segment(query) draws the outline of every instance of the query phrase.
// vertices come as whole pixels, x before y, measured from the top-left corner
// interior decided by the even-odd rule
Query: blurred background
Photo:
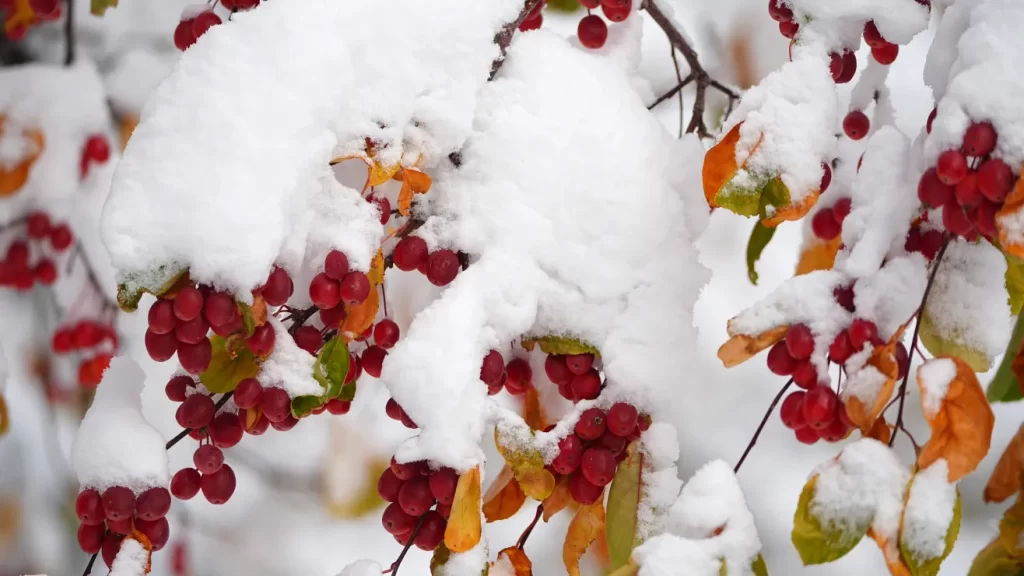
[[[75,431],[92,395],[86,364],[96,356],[111,352],[112,341],[88,353],[55,353],[51,342],[55,330],[91,320],[116,330],[118,353],[131,355],[147,370],[144,413],[168,438],[178,432],[173,405],[162,392],[172,368],[151,362],[141,344],[148,299],[137,314],[112,312],[113,274],[97,234],[99,212],[120,147],[134,125],[148,93],[170,71],[179,55],[172,34],[189,0],[123,0],[101,18],[89,15],[90,0],[77,0],[56,19],[8,31],[0,40],[0,112],[12,93],[41,89],[40,97],[73,106],[87,95],[60,92],[59,84],[20,85],[13,71],[25,66],[61,66],[66,55],[67,15],[71,12],[78,64],[95,68],[105,112],[100,132],[112,143],[111,159],[96,168],[73,191],[27,190],[30,194],[62,199],[58,209],[77,239],[70,255],[62,259],[57,283],[23,291],[0,287],[0,342],[6,360],[6,397],[11,429],[0,440],[0,576],[80,574],[88,560],[76,547],[73,502],[78,490],[68,459]],[[352,560],[371,557],[387,567],[402,549],[382,528],[375,480],[408,430],[385,416],[386,389],[365,375],[351,412],[347,416],[305,419],[290,432],[250,436],[226,454],[238,477],[238,490],[227,504],[217,507],[199,499],[173,503],[170,544],[154,556],[154,576],[287,575],[333,576]],[[713,458],[736,462],[783,381],[757,360],[727,372],[714,354],[726,337],[726,321],[792,275],[804,233],[803,223],[784,223],[758,265],[759,285],[750,285],[743,254],[753,221],[719,210],[698,245],[703,262],[714,274],[697,305],[695,317],[700,334],[700,363],[680,375],[674,420],[681,442],[680,474],[684,479]],[[875,544],[862,542],[849,556],[832,565],[803,568],[788,538],[799,492],[814,467],[837,453],[836,445],[801,445],[774,415],[739,475],[759,529],[771,574],[857,575],[886,573]],[[672,7],[710,72],[718,80],[744,89],[786,61],[787,45],[762,0],[662,0]],[[964,575],[975,553],[995,535],[1003,507],[982,504],[981,491],[1002,448],[1024,418],[1020,405],[999,404],[992,452],[976,473],[962,482],[963,526],[955,551],[943,566],[942,575]],[[902,51],[889,80],[898,126],[911,137],[919,132],[934,102],[920,75],[932,35],[928,30]],[[640,72],[649,102],[678,82],[666,39],[642,12],[645,21]],[[393,317],[404,330],[412,316],[437,293],[419,276],[390,271],[387,288]],[[527,548],[538,574],[561,574],[561,544],[570,515],[564,512],[538,527]],[[554,0],[545,13],[545,28],[572,37],[580,17],[573,0]],[[529,504],[514,518],[484,528],[495,550],[512,544],[534,515]],[[0,196],[0,250],[11,242],[10,228],[33,205]],[[654,110],[669,132],[679,131],[681,110],[690,111],[692,94],[684,91],[682,104],[671,98]],[[430,555],[412,548],[401,573],[425,574]],[[192,461],[188,448],[170,451],[172,473]],[[502,462],[492,446],[487,446],[487,477],[493,478]],[[600,555],[588,554],[585,574],[602,574]],[[49,167],[76,176],[83,167],[74,160]],[[714,93],[709,106],[717,117],[725,110],[726,100]],[[0,0],[9,15],[25,0]],[[924,422],[911,420],[908,428],[926,436]],[[896,443],[906,461],[912,458],[907,442]],[[843,150],[843,156],[857,158],[858,150]],[[93,573],[106,573],[100,562]]]

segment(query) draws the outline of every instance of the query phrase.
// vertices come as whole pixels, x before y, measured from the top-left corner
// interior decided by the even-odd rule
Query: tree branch
[[[793,379],[791,377],[784,386],[780,390],[775,397],[761,421],[754,435],[751,439],[734,469],[734,474],[738,472],[745,460],[757,441],[770,416],[781,399],[784,394],[793,383]]]
[[[397,559],[392,564],[390,568],[383,573],[389,573],[393,576],[397,575],[400,566],[409,549],[410,549],[426,517],[426,514],[422,514],[416,526],[410,535],[403,549]]]
[[[74,16],[74,0],[68,0],[65,4],[65,39],[66,43],[65,50],[65,66],[71,66],[75,59],[75,39]]]
[[[527,0],[524,5],[523,9],[515,20],[506,24],[495,36],[494,41],[498,47],[500,52],[500,56],[492,62],[491,70],[488,80],[493,80],[504,61],[508,48],[515,33],[528,16],[543,0]]]

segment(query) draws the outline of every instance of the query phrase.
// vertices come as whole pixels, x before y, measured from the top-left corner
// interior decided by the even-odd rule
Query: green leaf
[[[751,567],[753,572],[755,576],[770,576],[763,556],[760,552],[753,562]]]
[[[960,495],[957,489],[952,519],[945,538],[945,546],[942,556],[935,558],[921,559],[912,551],[906,548],[903,538],[900,538],[900,553],[912,576],[937,576],[942,562],[951,552],[958,536],[960,530],[962,511]]]
[[[1016,315],[1021,313],[1024,308],[1024,259],[1003,252],[1007,263],[1007,270],[1005,274],[1005,283],[1008,294],[1008,302],[1011,308],[1011,312]]]
[[[627,458],[619,464],[610,487],[606,508],[606,536],[610,562],[609,568],[613,570],[626,565],[635,546],[640,543],[637,534],[637,515],[642,486],[641,476],[644,462],[644,455],[637,440],[627,447]]]
[[[581,7],[579,0],[548,0],[547,4],[547,8],[563,12],[574,12],[580,9]]]
[[[150,293],[156,296],[161,296],[169,291],[188,273],[188,269],[168,266],[160,266],[156,270],[139,273],[128,274],[118,286],[117,293],[117,301],[120,308],[126,312],[134,312],[137,308],[143,294]]]
[[[755,175],[742,171],[731,179],[722,187],[714,198],[715,204],[740,215],[749,216],[758,216],[762,209],[762,192],[773,178],[769,175]]]
[[[252,308],[243,302],[238,302],[237,305],[240,311],[243,322],[243,335],[247,338],[253,335],[256,326]]]
[[[771,228],[764,226],[762,222],[758,221],[753,228],[748,243],[746,255],[748,274],[748,278],[753,285],[757,285],[758,277],[755,266],[765,248],[775,234],[776,228]]]
[[[1010,402],[1019,400],[1023,397],[1017,377],[1012,366],[1021,345],[1021,341],[1024,336],[1024,323],[1019,316],[1001,363],[995,375],[989,384],[986,395],[990,402]]]
[[[791,196],[788,189],[779,177],[776,176],[768,181],[764,186],[760,194],[759,209],[758,214],[762,221],[774,216],[777,209],[785,207],[789,205],[791,201]]]
[[[1001,544],[997,538],[978,553],[972,564],[968,576],[1024,576],[1024,567],[1021,562],[1015,559]]]
[[[813,476],[808,482],[801,493],[794,519],[794,526],[791,537],[794,545],[805,565],[821,564],[837,560],[852,550],[863,537],[871,524],[855,527],[852,531],[844,532],[843,527],[830,524],[823,526],[811,511],[811,500],[814,498],[817,476]]]
[[[105,12],[108,8],[115,7],[118,5],[118,0],[91,0],[91,4],[90,11],[92,15],[99,16],[103,16]]]
[[[440,576],[440,570],[450,560],[451,553],[442,541],[434,551],[429,565],[431,576]]]
[[[343,386],[339,394],[336,398],[341,401],[345,401],[350,402],[354,400],[356,394],[357,388],[357,384],[354,380],[353,382]]]
[[[347,345],[340,336],[336,336],[325,344],[318,355],[315,368],[323,378],[320,382],[325,385],[327,399],[338,397],[342,393],[349,367],[350,357]],[[354,385],[351,393],[354,397]]]
[[[297,420],[307,415],[317,408],[324,404],[325,400],[321,397],[309,395],[292,398],[291,409],[292,414]]]
[[[600,358],[600,352],[596,347],[576,338],[568,336],[556,336],[550,335],[539,337],[529,337],[524,340],[524,345],[530,345],[536,342],[544,353],[556,355],[573,355],[578,354],[591,353]]]
[[[225,393],[234,390],[242,379],[255,377],[259,372],[259,367],[252,352],[245,346],[236,340],[226,339],[215,335],[211,336],[212,356],[208,369],[199,375],[200,380],[208,390],[214,393]]]
[[[934,357],[949,356],[958,357],[968,364],[976,372],[984,372],[990,369],[992,364],[992,359],[982,352],[971,348],[962,343],[962,338],[958,332],[942,333],[935,324],[930,313],[929,307],[926,305],[920,321],[919,336],[920,341]]]

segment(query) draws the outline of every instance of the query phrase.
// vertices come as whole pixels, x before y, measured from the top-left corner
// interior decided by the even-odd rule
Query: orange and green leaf
[[[592,504],[580,506],[569,525],[563,547],[563,561],[569,576],[580,576],[579,561],[590,546],[597,538],[599,533],[605,526],[605,511],[602,499],[600,498]]]
[[[897,377],[899,376],[899,367],[895,356],[897,345],[910,322],[909,321],[900,326],[885,345],[874,348],[866,364],[877,370],[886,380],[870,406],[865,404],[861,399],[854,395],[848,397],[845,404],[847,413],[853,423],[857,425],[864,434],[868,435],[887,404],[895,389]]]
[[[611,569],[616,569],[627,564],[633,549],[639,544],[638,523],[638,509],[643,491],[642,475],[644,462],[644,455],[637,441],[627,446],[627,457],[619,464],[609,490],[607,506],[607,546]]]

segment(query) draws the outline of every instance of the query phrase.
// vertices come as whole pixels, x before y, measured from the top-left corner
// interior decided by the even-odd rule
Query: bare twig
[[[493,79],[502,65],[513,36],[520,26],[528,16],[543,0],[527,0],[524,5],[523,9],[515,20],[506,24],[495,36],[494,41],[498,47],[500,52],[500,56],[492,62],[491,71],[489,76],[489,80]]]
[[[778,392],[761,421],[758,427],[739,460],[734,469],[734,474],[738,472],[745,460],[757,441],[770,416],[781,399],[784,394],[793,383],[793,379],[791,377],[782,388]]]
[[[392,564],[390,568],[383,573],[389,573],[393,576],[398,575],[398,570],[408,551],[412,545],[427,515],[423,513],[420,517],[416,526],[410,535],[403,549],[397,559]]]
[[[652,104],[648,106],[648,110],[652,110],[660,104],[676,95],[678,93],[693,80],[693,75],[689,74],[685,78],[655,100]]]
[[[294,335],[305,323],[312,315],[318,311],[317,306],[310,306],[309,308],[294,311],[288,319],[293,322],[288,330],[289,334]]]
[[[66,44],[65,49],[65,66],[70,66],[74,63],[75,57],[75,41],[74,14],[74,0],[68,0],[65,4],[65,40]]]

